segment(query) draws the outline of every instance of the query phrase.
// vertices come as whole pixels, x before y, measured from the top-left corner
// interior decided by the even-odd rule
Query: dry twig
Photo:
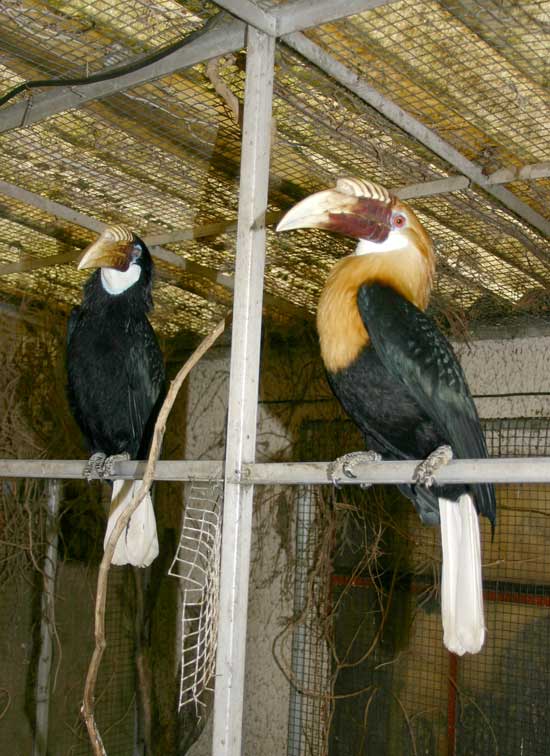
[[[102,656],[106,647],[105,626],[105,612],[109,569],[117,541],[127,525],[133,513],[146,496],[152,485],[157,461],[159,457],[167,420],[176,398],[183,383],[189,373],[224,331],[226,326],[226,318],[218,323],[214,330],[204,339],[183,366],[171,384],[155,425],[151,447],[142,483],[137,496],[129,507],[119,518],[106,545],[104,555],[99,568],[96,598],[95,621],[95,646],[89,666],[85,686],[82,713],[89,735],[95,756],[107,756],[94,715],[94,692]]]

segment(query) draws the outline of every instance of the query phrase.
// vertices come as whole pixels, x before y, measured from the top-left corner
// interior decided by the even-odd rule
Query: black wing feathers
[[[478,415],[461,367],[448,341],[429,317],[391,288],[378,284],[365,284],[358,291],[358,306],[363,320],[370,336],[373,347],[387,371],[402,382],[434,424],[442,438],[447,439],[457,458],[486,458],[488,454]],[[493,522],[495,517],[494,487],[485,485],[474,486],[477,508]]]
[[[139,332],[134,334],[129,346],[125,367],[128,390],[128,412],[133,438],[140,439],[138,455],[140,459],[144,458],[148,452],[155,421],[164,398],[165,380],[162,356],[154,333],[148,321],[144,320],[140,323]]]

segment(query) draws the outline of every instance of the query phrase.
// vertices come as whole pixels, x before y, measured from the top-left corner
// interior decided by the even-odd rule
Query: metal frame
[[[316,0],[295,0],[268,12],[248,0],[218,0],[218,4],[250,24],[245,35],[245,24],[237,20],[206,30],[170,56],[139,71],[106,82],[48,92],[8,108],[0,116],[0,132],[31,124],[73,107],[239,49],[247,42],[248,48],[234,302],[234,338],[232,347],[227,448],[225,465],[221,462],[158,462],[156,480],[207,480],[225,478],[225,502],[220,603],[221,609],[214,716],[213,756],[239,756],[241,750],[247,608],[253,485],[278,483],[290,485],[329,483],[326,463],[254,464],[259,367],[269,147],[275,37],[283,33],[282,41],[343,85],[457,169],[463,176],[446,179],[446,190],[467,188],[471,180],[537,230],[550,236],[550,223],[510,192],[494,184],[548,175],[548,165],[485,177],[480,168],[363,80],[297,31],[385,4],[392,0]],[[454,461],[437,473],[437,482],[550,482],[550,458]],[[6,460],[0,462],[0,477],[83,478],[83,461]],[[357,467],[358,477],[349,483],[411,483],[415,462],[381,462]],[[187,262],[167,250],[156,248],[156,255],[181,268],[229,285],[218,273]],[[72,212],[70,219],[56,202],[49,212],[98,231],[104,224]],[[142,463],[122,463],[118,469],[121,477],[139,477]],[[421,196],[413,186],[403,197]]]
[[[263,282],[265,259],[265,217],[268,193],[275,39],[252,27],[248,27],[247,65],[242,145],[233,320],[233,328],[238,337],[232,340],[226,451],[217,655],[214,712],[213,753],[217,756],[237,756],[241,750],[248,593],[252,523],[253,485],[241,486],[242,465],[255,459],[261,336]]]

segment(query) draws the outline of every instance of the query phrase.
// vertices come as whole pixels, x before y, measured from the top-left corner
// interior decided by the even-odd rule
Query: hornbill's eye
[[[393,216],[392,221],[392,227],[395,228],[399,228],[397,229],[403,228],[406,224],[406,219],[405,215],[399,214],[397,214]]]

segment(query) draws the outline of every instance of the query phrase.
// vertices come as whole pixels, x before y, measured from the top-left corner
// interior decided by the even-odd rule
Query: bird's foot
[[[353,468],[358,463],[367,463],[378,462],[382,460],[382,456],[378,453],[373,451],[362,451],[349,453],[338,458],[329,464],[327,468],[327,474],[333,485],[339,487],[344,479],[340,472],[347,478],[356,478]],[[368,488],[373,484],[369,483],[360,483],[360,487],[364,489]]]
[[[130,460],[130,455],[126,452],[115,454],[110,456],[105,459],[103,471],[103,477],[108,478],[114,478],[114,468],[116,463]]]
[[[448,445],[442,445],[435,450],[422,462],[415,468],[413,475],[413,483],[417,485],[422,485],[429,488],[435,483],[434,474],[442,467],[449,463],[453,458],[453,453],[452,448]]]
[[[103,472],[106,456],[103,452],[96,452],[90,457],[85,466],[84,471],[84,477],[88,483],[95,479],[101,479],[103,476]]]

